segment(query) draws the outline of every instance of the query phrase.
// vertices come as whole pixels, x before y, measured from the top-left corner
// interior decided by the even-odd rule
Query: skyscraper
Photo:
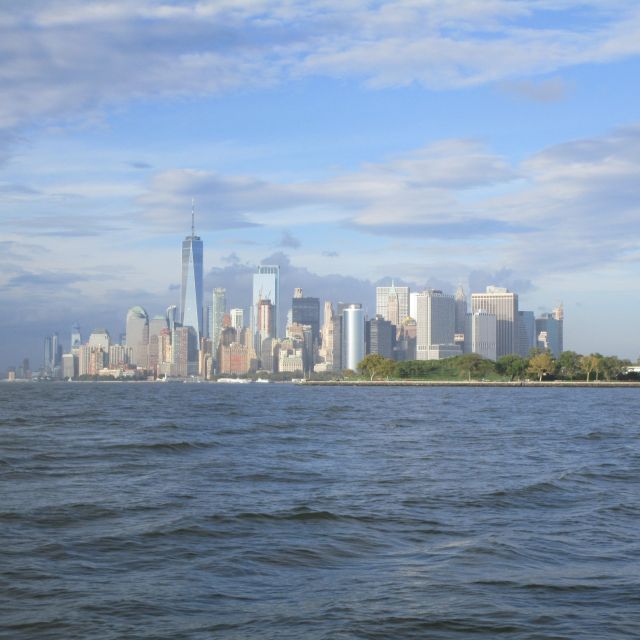
[[[378,354],[389,359],[394,359],[394,348],[396,340],[396,328],[393,322],[385,319],[378,315],[365,323],[365,332],[366,354]]]
[[[223,327],[223,320],[227,309],[226,292],[226,288],[214,288],[212,295],[211,318],[211,323],[212,321],[210,332],[213,352],[215,355],[218,345],[221,331]]]
[[[146,310],[139,306],[134,306],[127,312],[126,321],[126,345],[132,349],[131,363],[142,369],[146,369],[148,365],[149,324],[149,318]]]
[[[489,360],[496,360],[496,315],[490,314],[483,310],[479,310],[473,313],[467,314],[466,325],[464,333],[464,349],[466,353],[476,353]]]
[[[317,345],[319,341],[320,325],[320,304],[318,298],[310,297],[304,297],[301,289],[296,289],[292,302],[292,323],[303,325],[308,325],[312,327],[312,340],[314,345]]]
[[[376,315],[380,315],[386,320],[390,321],[397,326],[410,314],[409,303],[410,294],[409,287],[405,286],[395,286],[393,282],[390,287],[376,287]]]
[[[342,368],[355,371],[365,355],[365,328],[364,313],[361,304],[350,304],[343,307],[341,311],[342,321]]]
[[[543,313],[540,317],[535,319],[535,330],[538,348],[548,349],[556,359],[559,357],[563,350],[563,318],[564,316],[562,304],[550,313]]]
[[[528,357],[531,349],[536,347],[536,335],[535,327],[536,325],[534,313],[531,311],[522,311],[518,310],[518,354],[523,357]]]
[[[238,331],[242,330],[244,327],[244,310],[241,308],[232,308],[230,311],[231,326]]]
[[[454,344],[455,316],[455,301],[453,296],[446,294],[439,290],[429,289],[417,295],[416,356],[418,360],[435,360],[456,355],[462,352],[460,347]]]
[[[455,299],[455,334],[464,334],[465,332],[467,309],[467,300],[461,283],[456,290]]]
[[[267,299],[261,299],[258,304],[257,327],[257,334],[259,342],[257,344],[256,350],[258,353],[258,346],[261,350],[261,345],[262,341],[268,338],[275,338],[276,325],[275,324],[275,306]]]
[[[269,300],[274,307],[275,336],[277,338],[280,330],[279,323],[280,319],[279,310],[279,266],[275,265],[260,265],[257,272],[253,276],[253,289],[251,313],[251,330],[254,337],[258,330],[257,319],[258,321],[258,305],[261,300]]]
[[[194,222],[194,212],[192,208],[192,222],[191,235],[184,239],[182,245],[182,272],[180,317],[182,326],[191,326],[196,330],[198,342],[203,333],[203,241],[195,235]]]
[[[77,351],[82,344],[81,333],[80,327],[78,323],[74,323],[71,330],[71,336],[70,351],[77,355]]]
[[[483,310],[496,316],[496,358],[511,354],[518,353],[519,342],[518,319],[518,298],[517,294],[500,287],[488,286],[485,293],[472,293],[472,313]]]

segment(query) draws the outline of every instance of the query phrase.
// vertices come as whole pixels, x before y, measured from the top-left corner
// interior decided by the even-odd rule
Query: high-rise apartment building
[[[410,297],[409,287],[405,286],[395,286],[393,282],[390,286],[386,286],[376,287],[376,315],[380,315],[384,319],[389,321],[397,327],[404,319],[410,315],[409,301]]]
[[[230,326],[234,328],[237,331],[241,331],[244,327],[244,310],[241,308],[232,308],[230,311]]]
[[[148,369],[157,374],[159,370],[159,366],[163,363],[165,356],[163,352],[163,335],[168,334],[168,321],[165,315],[156,315],[149,322],[148,362]]]
[[[334,340],[335,318],[332,304],[329,300],[324,302],[324,311],[323,322],[321,330],[321,345],[319,351],[319,361],[314,368],[317,371],[332,371],[334,368]],[[338,368],[339,364],[338,361],[335,368]]]
[[[198,344],[200,338],[203,334],[203,243],[200,237],[195,235],[194,222],[194,215],[192,210],[192,222],[191,235],[186,237],[182,243],[182,270],[181,293],[180,320],[182,326],[192,327],[196,330]]]
[[[211,322],[210,333],[213,352],[216,352],[220,337],[220,332],[222,331],[224,318],[227,310],[226,289],[224,288],[214,288],[212,294],[211,317]]]
[[[181,326],[174,329],[172,337],[172,355],[175,374],[179,377],[197,376],[199,372],[199,342],[195,328],[191,326]]]
[[[271,339],[275,338],[276,320],[275,311],[275,307],[268,298],[259,301],[257,308],[257,330],[254,337],[254,351],[259,355],[262,350],[262,342],[266,339]]]
[[[492,286],[488,286],[485,293],[472,293],[472,313],[483,310],[496,316],[496,358],[511,354],[517,354],[519,350],[518,311],[518,295],[505,288]]]
[[[280,330],[279,323],[280,319],[279,310],[279,266],[275,265],[260,265],[257,272],[253,276],[253,290],[251,312],[251,332],[255,336],[258,330],[258,305],[261,300],[269,300],[274,307],[275,336],[272,336],[277,338]]]
[[[417,298],[416,339],[416,356],[418,360],[432,360],[445,358],[460,354],[462,351],[460,347],[454,343],[455,317],[455,303],[454,296],[446,294],[439,290],[430,289],[418,294]]]

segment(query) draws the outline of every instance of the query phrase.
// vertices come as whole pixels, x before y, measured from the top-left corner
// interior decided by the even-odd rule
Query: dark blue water
[[[640,638],[640,389],[307,388],[285,385],[61,384],[1,384],[0,389],[0,636],[4,638],[279,638]]]

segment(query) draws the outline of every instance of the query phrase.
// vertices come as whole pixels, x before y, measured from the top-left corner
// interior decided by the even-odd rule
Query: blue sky
[[[637,285],[640,274],[640,99],[640,6],[634,1],[523,0],[251,2],[25,1],[0,6],[0,343],[0,371],[28,356],[39,367],[43,335],[58,330],[66,343],[71,323],[78,320],[85,332],[102,325],[118,336],[128,307],[140,303],[153,315],[179,299],[180,241],[189,228],[191,197],[195,198],[198,230],[205,243],[206,287],[227,286],[232,306],[247,306],[252,268],[266,259],[281,262],[285,287],[303,286],[307,294],[333,300],[358,298],[370,306],[375,283],[393,278],[417,287],[436,286],[452,291],[460,281],[468,292],[493,283],[518,290],[521,308],[544,312],[562,301],[566,312],[565,348],[637,358],[639,353]]]

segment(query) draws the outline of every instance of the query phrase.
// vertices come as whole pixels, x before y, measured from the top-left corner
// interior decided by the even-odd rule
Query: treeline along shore
[[[503,356],[494,362],[472,353],[439,360],[418,360],[397,362],[377,354],[367,355],[358,365],[357,371],[346,371],[332,381],[325,378],[324,382],[356,384],[373,383],[396,385],[411,385],[422,384],[518,386],[528,385],[557,386],[578,386],[591,385],[614,386],[640,384],[640,368],[627,361],[614,356],[604,356],[600,354],[580,355],[571,351],[564,351],[557,359],[547,351],[533,350],[526,358],[514,354]]]
[[[468,381],[458,380],[349,380],[302,380],[301,384],[313,386],[384,386],[388,387],[419,386],[479,387],[545,387],[549,388],[572,387],[604,388],[621,387],[640,387],[640,381],[594,381],[590,382],[582,381],[533,381],[529,380],[519,381],[490,381],[474,380]]]

